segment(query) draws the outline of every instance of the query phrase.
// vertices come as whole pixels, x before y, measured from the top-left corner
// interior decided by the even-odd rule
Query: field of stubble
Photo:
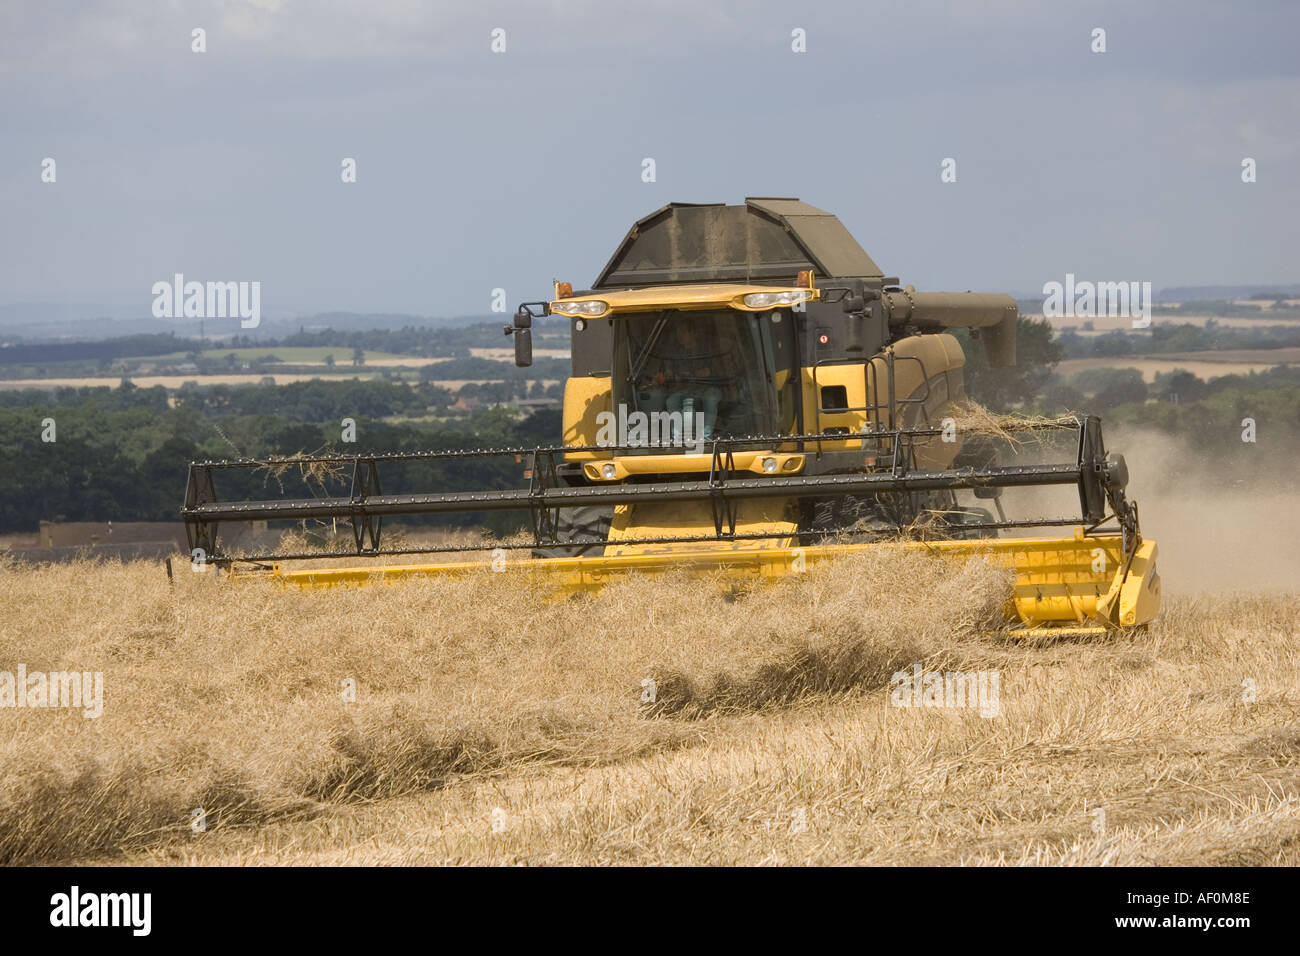
[[[1300,862],[1300,653],[1298,596],[1280,591],[1173,597],[1150,630],[1101,640],[1026,644],[987,629],[1007,594],[1007,577],[976,560],[955,568],[927,555],[890,550],[752,592],[729,593],[688,577],[621,582],[597,596],[551,605],[524,575],[487,573],[465,580],[304,593],[184,571],[171,587],[158,564],[1,567],[0,669],[103,671],[103,716],[91,720],[74,710],[0,708],[0,862],[255,864],[522,863],[538,864],[843,863],[1235,864]],[[892,707],[889,677],[918,663],[928,671],[998,671],[1001,685],[997,717],[962,708]]]

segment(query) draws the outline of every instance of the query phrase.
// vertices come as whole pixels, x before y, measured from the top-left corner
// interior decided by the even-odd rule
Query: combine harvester
[[[532,364],[532,321],[562,315],[571,323],[572,372],[564,390],[562,443],[549,447],[192,462],[182,512],[195,560],[307,587],[498,569],[546,574],[560,593],[593,589],[617,575],[682,567],[774,578],[899,539],[959,559],[978,554],[1017,573],[1009,621],[1023,631],[1099,633],[1152,621],[1161,600],[1154,542],[1142,540],[1123,457],[1107,453],[1096,416],[962,427],[971,416],[963,381],[965,355],[949,328],[970,328],[992,366],[1015,365],[1017,305],[1008,295],[918,292],[886,277],[836,217],[793,198],[750,198],[742,206],[671,204],[637,222],[587,292],[557,282],[553,300],[522,304],[507,328],[519,367]],[[223,554],[217,531],[225,523],[286,520],[349,523],[357,557],[478,552],[478,558],[450,563],[323,568],[290,564],[323,554]],[[418,515],[481,515],[499,510],[528,513],[530,540],[421,548],[381,548],[382,519]],[[1002,492],[1034,486],[1068,486],[1078,492],[1079,513],[1054,517],[1008,518]],[[469,459],[497,466],[507,488],[453,490]],[[1043,449],[1062,440],[1066,462],[1044,460]],[[999,463],[998,443],[1007,445],[1021,463]],[[254,500],[274,483],[281,493],[275,500]]]

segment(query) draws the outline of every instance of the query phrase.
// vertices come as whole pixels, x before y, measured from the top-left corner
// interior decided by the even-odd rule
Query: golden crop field
[[[1300,605],[1293,587],[1295,497],[1243,498],[1220,526],[1189,526],[1192,489],[1158,498],[1147,488],[1146,532],[1161,541],[1167,604],[1149,630],[1097,639],[1024,642],[997,628],[1010,581],[977,558],[956,566],[893,546],[766,587],[739,590],[685,575],[619,581],[597,595],[549,604],[545,587],[516,572],[328,591],[283,590],[267,582],[180,570],[173,584],[156,563],[0,566],[6,613],[0,621],[0,670],[102,672],[102,712],[32,707],[2,710],[7,730],[0,748],[0,863],[371,864],[423,863],[632,864],[1294,864],[1300,861]],[[995,708],[899,706],[896,673],[996,673]],[[1148,442],[1150,466],[1167,475],[1167,450]]]

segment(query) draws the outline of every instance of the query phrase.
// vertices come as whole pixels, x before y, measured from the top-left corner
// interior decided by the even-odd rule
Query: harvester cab
[[[327,584],[409,574],[464,573],[485,560],[365,569],[286,569],[291,555],[224,555],[217,539],[217,525],[230,520],[344,519],[351,524],[358,555],[463,551],[524,552],[514,565],[554,573],[565,591],[597,587],[615,573],[692,566],[771,576],[896,538],[958,557],[978,553],[1017,571],[1013,618],[1020,627],[1064,626],[1083,631],[1144,624],[1160,604],[1155,543],[1142,540],[1122,458],[1107,454],[1096,417],[1032,420],[993,416],[967,402],[963,376],[965,356],[953,329],[970,329],[991,366],[1015,365],[1018,309],[1012,297],[992,294],[919,292],[884,274],[835,216],[792,198],[750,198],[742,205],[670,204],[636,223],[588,290],[557,282],[551,300],[522,304],[504,333],[513,338],[517,365],[531,364],[533,322],[561,316],[570,323],[571,374],[565,385],[560,442],[545,448],[287,458],[268,462],[195,462],[183,511],[193,548],[221,564],[264,569],[299,584]],[[379,534],[385,516],[480,513],[498,510],[527,512],[531,534],[526,542],[382,549]],[[216,472],[268,466],[342,470],[351,480],[347,494],[282,501],[220,502],[214,489]],[[422,485],[459,459],[498,455],[525,457],[528,487],[456,490]],[[1001,499],[1005,488],[1072,486],[1080,504],[1073,516],[1009,515]],[[1040,450],[1048,436],[1067,439],[1068,461],[1050,461]],[[401,492],[380,490],[380,469],[402,472]],[[1070,538],[1044,536],[1057,526],[1074,528]]]

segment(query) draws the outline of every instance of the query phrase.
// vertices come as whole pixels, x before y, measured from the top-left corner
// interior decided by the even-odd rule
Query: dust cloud
[[[1300,449],[1270,446],[1266,441],[1234,450],[1230,459],[1195,448],[1191,442],[1151,429],[1111,427],[1104,432],[1108,451],[1124,455],[1131,476],[1127,495],[1138,504],[1142,537],[1158,542],[1158,565],[1166,595],[1195,595],[1237,590],[1288,590],[1300,588],[1300,488],[1295,475]],[[1002,502],[1010,519],[1075,516],[1079,514],[1078,492],[1073,486],[1007,489]],[[1074,454],[1073,441],[1055,440],[1002,451],[1002,465],[1070,461]],[[1064,530],[1051,527],[1007,535],[1057,536]]]
[[[1166,593],[1210,593],[1227,590],[1288,589],[1300,588],[1300,493],[1294,472],[1300,449],[1271,449],[1265,444],[1242,447],[1246,457],[1227,462],[1200,454],[1186,441],[1152,430],[1118,428],[1106,436],[1109,449],[1124,454],[1130,471],[1129,495],[1138,502],[1143,536],[1158,542],[1160,572]],[[1254,463],[1249,459],[1257,449],[1259,453]]]

